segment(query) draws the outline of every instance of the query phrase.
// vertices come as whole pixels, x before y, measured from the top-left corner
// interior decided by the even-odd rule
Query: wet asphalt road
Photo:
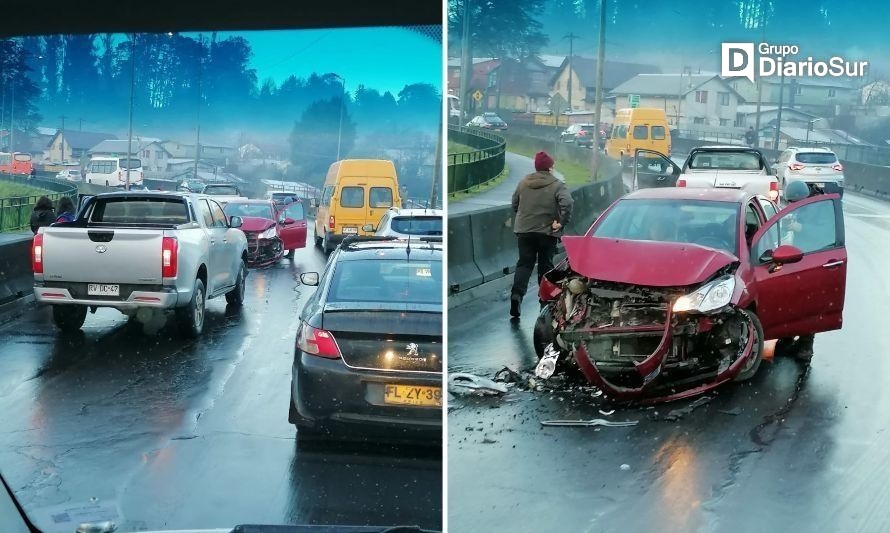
[[[249,274],[247,303],[240,312],[226,309],[224,297],[209,302],[205,334],[197,341],[182,342],[171,327],[150,335],[115,310],[102,309],[87,318],[83,334],[65,339],[54,331],[49,310],[32,306],[0,329],[0,469],[33,520],[46,531],[53,531],[54,517],[62,510],[93,505],[92,518],[115,512],[120,530],[229,527],[242,523],[383,525],[414,524],[441,529],[441,451],[408,447],[371,449],[327,446],[304,449],[296,447],[294,429],[286,420],[297,316],[312,288],[299,286],[299,273],[324,269],[324,256],[310,244],[310,248],[298,251],[294,260]]]
[[[690,406],[689,400],[651,408],[620,409],[608,417],[597,412],[604,406],[588,392],[549,393],[512,391],[500,398],[457,398],[449,403],[449,531],[572,531],[759,532],[770,531],[845,532],[890,531],[890,513],[886,506],[890,468],[890,338],[886,334],[890,305],[890,279],[886,274],[890,256],[890,204],[851,194],[844,198],[849,262],[843,330],[817,335],[814,360],[809,371],[792,359],[780,358],[763,364],[753,381],[730,385],[708,395],[714,399],[676,421],[664,420],[670,411]],[[491,376],[505,365],[515,369],[532,368],[537,361],[530,343],[537,301],[528,297],[519,326],[512,326],[508,318],[509,303],[505,291],[449,311],[449,369]],[[540,419],[582,419],[639,420],[638,426],[627,428],[541,428]]]

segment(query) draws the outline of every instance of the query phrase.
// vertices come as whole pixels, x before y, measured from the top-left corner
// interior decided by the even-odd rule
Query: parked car
[[[782,152],[776,163],[777,169],[776,174],[780,182],[780,187],[783,193],[787,184],[796,181],[804,181],[810,190],[828,193],[838,193],[843,197],[844,187],[844,178],[843,167],[834,152],[828,148],[814,147],[791,147]]]
[[[570,126],[560,134],[560,141],[568,143],[573,143],[579,146],[592,146],[594,134],[595,134],[595,125],[591,124],[574,124]]]
[[[144,174],[140,158],[115,157],[93,156],[86,167],[85,181],[89,184],[96,184],[115,187],[125,186],[129,180],[130,186],[142,186]]]
[[[151,311],[174,312],[176,322],[183,334],[192,338],[200,335],[204,326],[206,300],[222,296],[232,305],[242,305],[245,292],[247,242],[238,217],[227,218],[219,204],[206,196],[159,192],[117,192],[101,194],[86,199],[74,222],[41,228],[33,240],[32,255],[36,301],[52,305],[54,321],[58,328],[66,332],[81,329],[89,309],[112,307],[141,320],[152,315]]]
[[[594,223],[584,236],[563,236],[567,258],[543,278],[538,297],[546,303],[535,326],[534,345],[539,357],[554,350],[564,359],[572,359],[590,381],[612,397],[629,400],[672,400],[705,392],[731,380],[741,381],[753,377],[761,362],[764,340],[798,336],[842,328],[847,263],[841,200],[837,194],[815,196],[790,205],[775,214],[775,203],[748,190],[662,188],[638,190],[614,202]]]
[[[372,227],[367,229],[374,230],[377,236],[403,237],[418,236],[443,236],[443,211],[438,209],[401,209],[393,207],[385,214],[376,228]]]
[[[298,440],[355,436],[378,439],[422,439],[436,443],[441,442],[443,346],[442,312],[443,250],[440,237],[407,240],[374,236],[346,238],[331,256],[322,275],[314,272],[303,273],[300,279],[304,285],[317,287],[300,314],[293,365],[289,421],[296,426]]]
[[[509,129],[507,125],[496,113],[487,112],[473,118],[467,125],[467,127],[476,127],[484,129],[503,131]]]
[[[197,179],[191,178],[193,179],[185,179],[180,182],[177,186],[177,191],[182,192],[201,193],[207,184],[203,180]]]
[[[227,203],[224,208],[226,216],[239,216],[242,221],[241,229],[247,238],[247,262],[250,267],[266,266],[277,262],[286,254],[288,258],[293,258],[295,251],[306,246],[307,226],[304,207],[300,201],[284,206],[278,206],[270,200],[259,200],[239,199]]]
[[[62,179],[70,181],[83,181],[83,176],[79,167],[77,168],[66,168],[59,172],[56,176],[57,179]]]

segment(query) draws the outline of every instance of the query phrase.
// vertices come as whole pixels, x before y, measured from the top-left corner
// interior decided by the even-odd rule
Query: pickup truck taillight
[[[172,237],[162,237],[162,244],[161,256],[162,262],[162,278],[172,278],[177,276],[178,266],[178,242],[176,238]]]
[[[32,269],[34,274],[43,274],[43,234],[36,234],[32,243]]]
[[[333,231],[335,228],[335,218],[332,214],[330,217],[329,215],[328,225],[329,229]]]
[[[796,163],[793,163],[789,164],[788,168],[793,171],[799,171],[804,169],[805,167],[803,164],[794,162]]]
[[[683,178],[681,178],[677,180],[676,185],[678,187],[686,187],[687,183],[685,179]]]

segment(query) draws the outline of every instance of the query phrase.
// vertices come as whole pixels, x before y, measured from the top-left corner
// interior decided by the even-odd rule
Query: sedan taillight
[[[339,359],[341,355],[340,351],[332,334],[324,329],[314,328],[303,322],[298,333],[296,345],[298,349],[305,353],[329,359]]]
[[[686,187],[687,185],[687,183],[685,179],[681,178],[677,180],[676,185],[678,187]]]
[[[779,195],[779,189],[777,180],[770,183],[770,188],[768,196],[770,200],[774,202],[778,201]]]

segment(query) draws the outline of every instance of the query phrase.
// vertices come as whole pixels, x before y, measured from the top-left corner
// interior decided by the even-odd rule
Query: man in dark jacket
[[[519,256],[512,289],[510,313],[512,317],[519,317],[522,300],[527,290],[528,283],[536,263],[539,284],[544,274],[553,268],[552,260],[556,251],[557,237],[563,228],[570,220],[573,201],[567,187],[551,173],[555,162],[546,152],[538,152],[535,157],[535,166],[536,172],[526,176],[518,185],[512,197],[512,206],[515,214],[513,228],[518,240]]]
[[[30,226],[33,233],[36,235],[40,227],[48,226],[54,222],[56,218],[55,212],[53,208],[52,201],[46,196],[41,196],[38,200],[33,210],[30,220]]]

